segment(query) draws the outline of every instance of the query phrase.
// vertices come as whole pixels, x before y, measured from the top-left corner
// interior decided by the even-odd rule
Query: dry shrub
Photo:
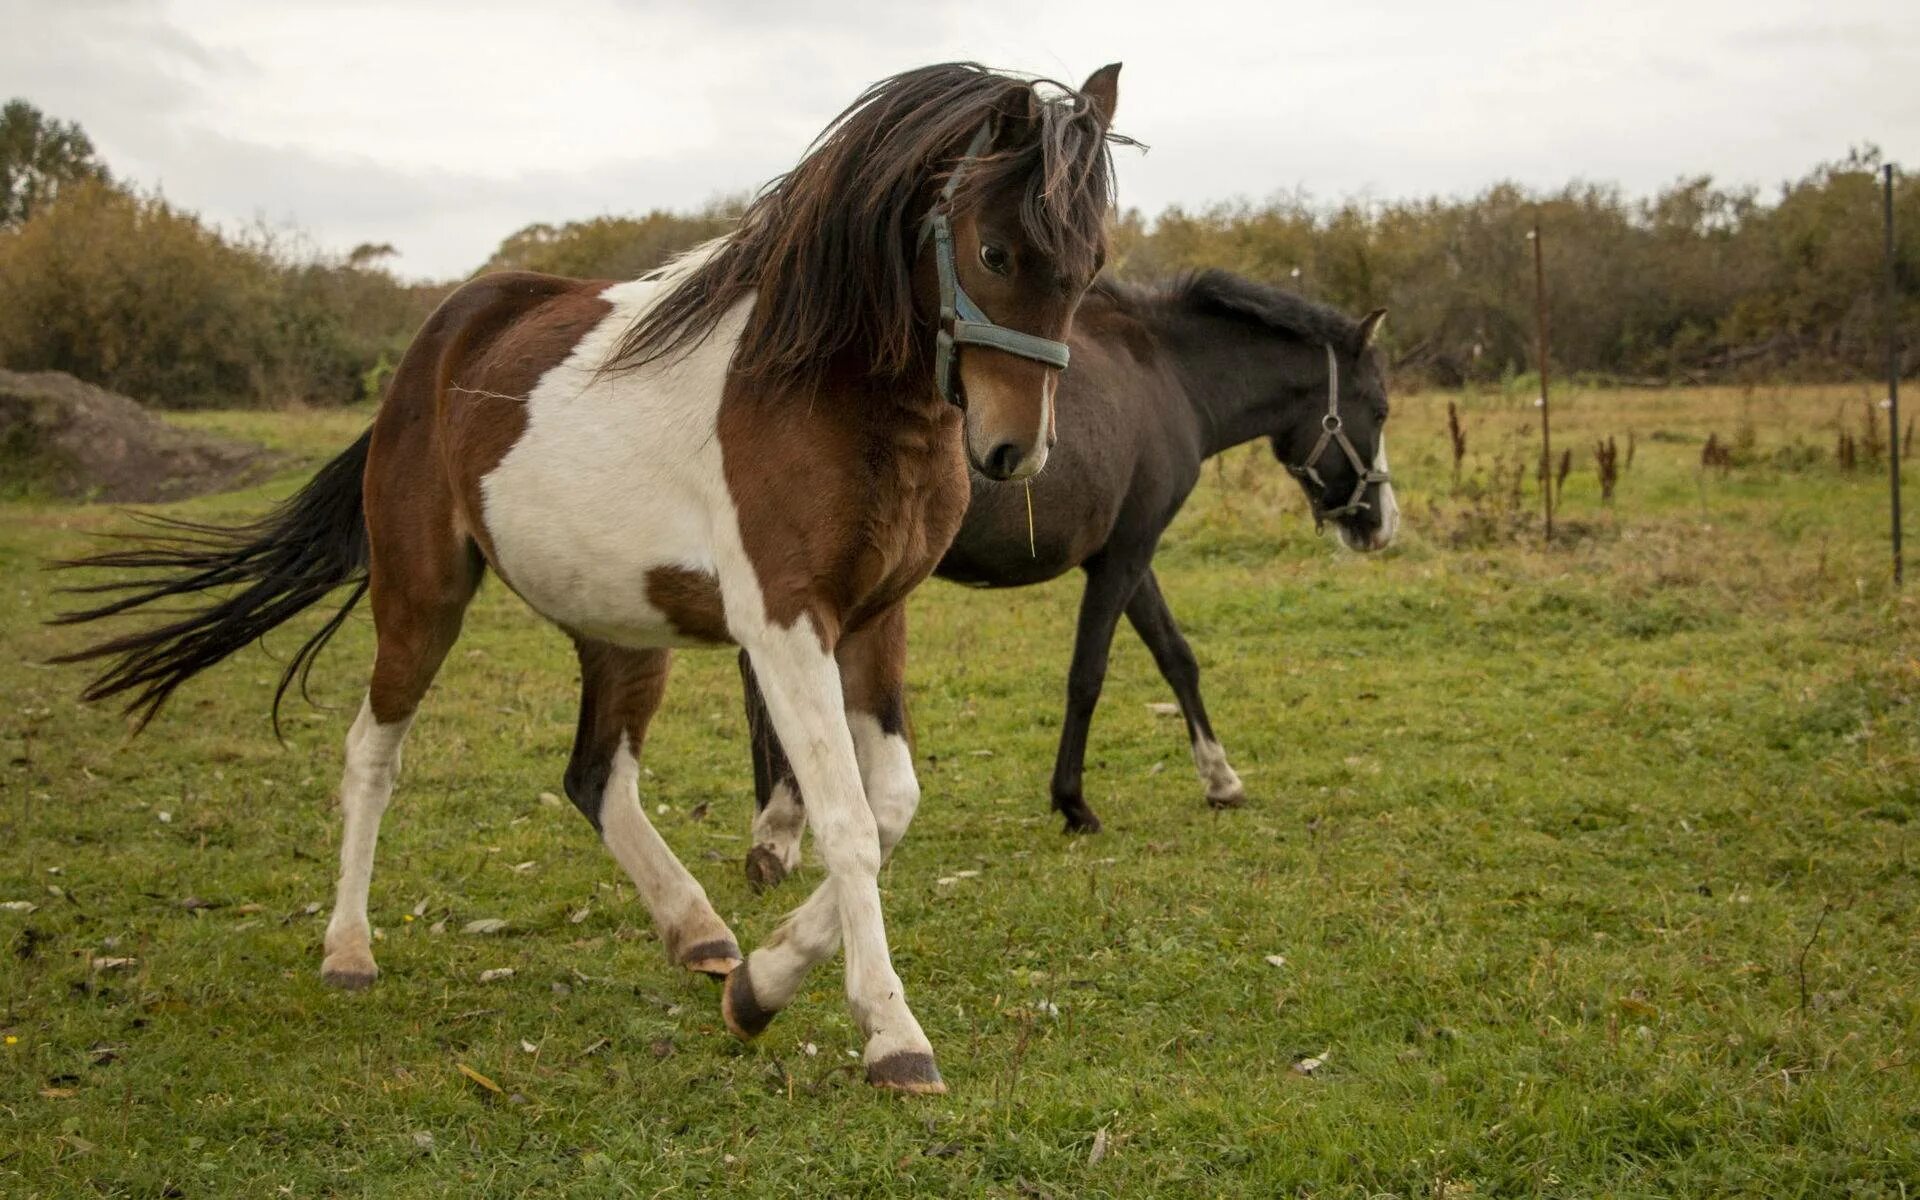
[[[1603,504],[1611,505],[1619,476],[1619,453],[1617,444],[1613,436],[1609,436],[1595,444],[1595,463],[1600,485]]]

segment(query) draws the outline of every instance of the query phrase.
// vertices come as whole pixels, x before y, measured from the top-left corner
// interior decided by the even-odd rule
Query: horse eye
[[[979,255],[982,265],[995,274],[1004,276],[1010,272],[1011,258],[1005,249],[997,245],[983,242],[980,247]]]

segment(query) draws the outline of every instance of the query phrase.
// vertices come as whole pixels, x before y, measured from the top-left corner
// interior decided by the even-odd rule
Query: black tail
[[[355,585],[344,604],[291,658],[275,692],[272,717],[278,737],[280,703],[298,676],[303,693],[314,659],[367,590],[368,545],[362,491],[371,430],[261,520],[233,528],[146,514],[142,521],[167,532],[131,548],[58,563],[61,568],[109,568],[147,572],[132,578],[64,589],[70,593],[117,596],[100,606],[57,616],[50,624],[73,625],[123,613],[169,598],[223,589],[226,595],[176,620],[56,657],[58,663],[114,659],[82,694],[89,702],[131,693],[125,709],[143,730],[179,685],[302,612],[341,585]]]

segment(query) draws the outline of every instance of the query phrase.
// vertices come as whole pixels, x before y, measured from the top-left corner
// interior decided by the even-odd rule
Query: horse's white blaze
[[[1381,521],[1379,530],[1373,540],[1375,549],[1383,548],[1395,540],[1400,522],[1400,510],[1394,495],[1392,484],[1388,482],[1379,486],[1378,493]],[[1382,474],[1389,471],[1385,433],[1382,429],[1378,442],[1373,467]]]
[[[717,566],[716,540],[738,532],[718,528],[734,517],[722,470],[716,422],[728,363],[750,307],[745,300],[686,355],[629,372],[595,375],[623,331],[677,281],[669,276],[620,284],[601,293],[614,309],[529,393],[525,433],[483,482],[484,517],[503,575],[527,602],[554,622],[590,637],[630,647],[672,645],[684,640],[645,599],[647,572],[664,565],[713,574]]]
[[[789,781],[783,779],[774,785],[767,804],[756,816],[753,823],[754,846],[766,848],[773,853],[786,871],[790,873],[798,868],[801,859],[802,841],[806,817],[797,792]]]
[[[1192,742],[1192,753],[1198,774],[1205,787],[1207,798],[1212,801],[1237,801],[1243,794],[1242,782],[1227,760],[1223,747],[1212,738],[1200,737]]]
[[[614,858],[634,882],[664,939],[670,956],[707,941],[731,941],[731,934],[712,908],[703,888],[671,851],[648,820],[638,794],[639,765],[627,737],[623,736],[602,794],[600,814],[603,840]]]
[[[387,807],[401,767],[401,749],[413,717],[382,725],[374,716],[369,700],[365,700],[348,734],[340,795],[343,823],[336,901],[325,935],[326,960],[322,970],[372,973],[368,895],[381,818]]]

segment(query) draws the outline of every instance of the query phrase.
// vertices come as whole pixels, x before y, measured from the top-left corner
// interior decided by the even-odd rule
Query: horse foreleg
[[[899,678],[904,656],[904,616],[895,610],[842,645],[839,664],[824,652],[805,621],[786,631],[772,630],[748,647],[776,730],[787,747],[807,801],[806,813],[830,877],[729,977],[722,1007],[729,1027],[740,1037],[755,1037],[791,999],[812,967],[845,943],[848,1004],[867,1041],[864,1056],[870,1083],[923,1094],[945,1091],[929,1043],[906,1003],[903,986],[890,961],[877,887],[877,870],[904,833],[918,804],[919,791],[905,737]]]
[[[1143,577],[1126,606],[1126,616],[1155,659],[1156,664],[1176,695],[1188,728],[1192,754],[1209,805],[1218,808],[1240,807],[1245,801],[1244,787],[1212,730],[1199,687],[1199,665],[1168,607],[1151,569]]]
[[[1082,780],[1088,729],[1103,686],[1113,635],[1122,612],[1138,584],[1145,567],[1129,557],[1103,555],[1086,565],[1087,581],[1082,598],[1067,688],[1067,701],[1051,787],[1053,807],[1064,817],[1065,832],[1099,832],[1102,822],[1084,801]]]

